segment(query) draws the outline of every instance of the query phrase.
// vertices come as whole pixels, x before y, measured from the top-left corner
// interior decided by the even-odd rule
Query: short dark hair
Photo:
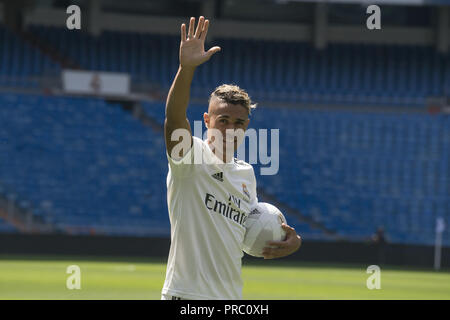
[[[227,103],[235,105],[239,104],[243,106],[247,109],[249,116],[251,113],[251,109],[255,109],[257,104],[252,102],[250,97],[246,91],[238,86],[233,84],[222,84],[215,89],[211,94],[208,102],[210,102],[212,98],[217,98]]]

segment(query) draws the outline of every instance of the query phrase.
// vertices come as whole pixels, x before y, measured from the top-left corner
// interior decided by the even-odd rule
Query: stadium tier
[[[236,83],[248,90],[251,95],[259,100],[269,100],[323,104],[388,105],[410,107],[420,107],[425,105],[428,98],[444,96],[450,92],[450,55],[438,53],[433,46],[417,46],[346,44],[330,44],[325,50],[317,50],[309,43],[281,42],[246,39],[225,39],[215,38],[208,46],[218,45],[223,48],[220,54],[211,58],[218,63],[205,64],[198,69],[192,91],[192,97],[203,97],[208,95],[215,86],[224,83]],[[169,88],[178,67],[179,36],[145,34],[141,33],[104,31],[98,38],[87,33],[55,27],[30,26],[29,30],[39,38],[76,62],[84,69],[121,72],[130,73],[134,82],[150,82],[158,85],[165,90]]]

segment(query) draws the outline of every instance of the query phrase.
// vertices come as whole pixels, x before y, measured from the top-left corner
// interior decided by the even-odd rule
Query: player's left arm
[[[286,232],[286,239],[283,241],[269,241],[267,244],[271,247],[264,247],[263,252],[264,259],[271,259],[284,257],[294,253],[299,249],[302,243],[301,237],[296,233],[295,229],[283,223],[282,227]]]

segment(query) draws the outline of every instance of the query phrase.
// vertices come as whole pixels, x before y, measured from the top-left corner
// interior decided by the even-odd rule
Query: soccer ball
[[[260,202],[252,209],[245,223],[246,231],[243,246],[243,251],[248,254],[255,257],[263,257],[262,252],[264,247],[269,247],[266,241],[280,241],[285,240],[286,233],[281,226],[282,223],[286,223],[286,219],[279,209],[268,203]]]

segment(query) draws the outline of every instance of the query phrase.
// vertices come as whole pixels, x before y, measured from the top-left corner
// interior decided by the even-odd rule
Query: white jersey
[[[182,160],[176,161],[167,154],[169,165],[167,180],[167,196],[169,216],[171,225],[171,244],[162,294],[177,296],[186,299],[242,299],[241,260],[243,256],[243,243],[245,232],[245,221],[252,206],[257,203],[256,182],[253,167],[244,161],[235,159],[225,164],[215,156],[206,141],[193,136],[193,146]],[[203,162],[199,164],[191,164],[201,162],[193,159],[199,154]]]

